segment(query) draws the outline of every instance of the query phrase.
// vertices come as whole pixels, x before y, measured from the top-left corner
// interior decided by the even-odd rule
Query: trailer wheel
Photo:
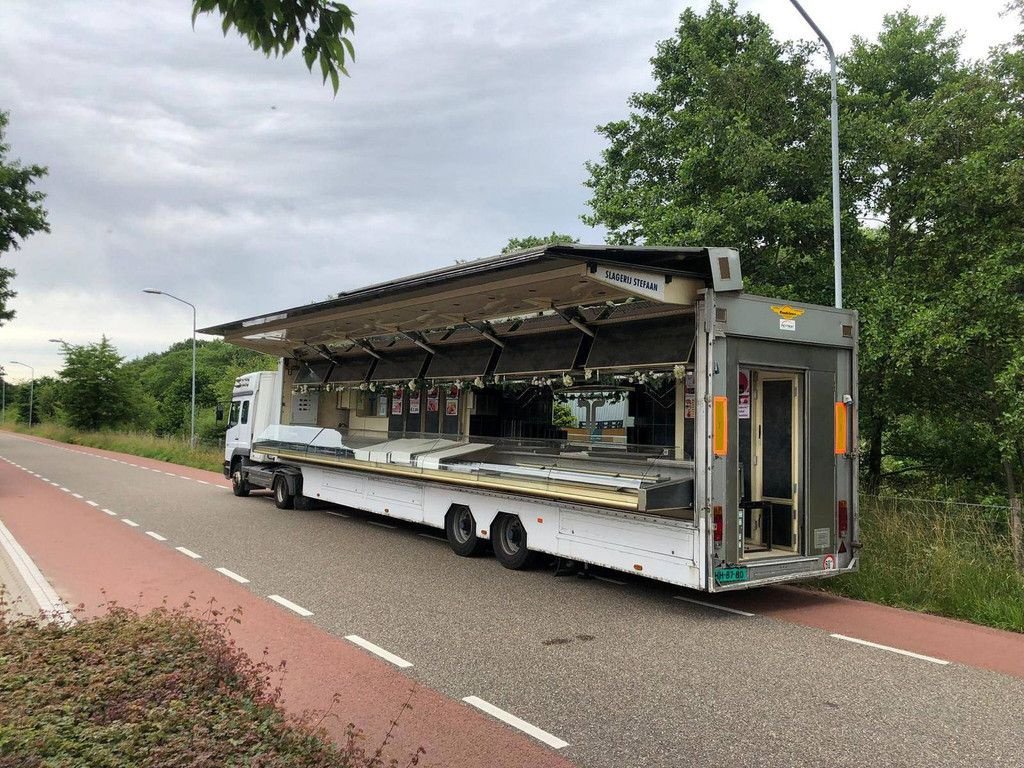
[[[249,495],[250,491],[250,486],[247,479],[243,477],[241,461],[236,459],[232,465],[231,479],[233,494],[238,497],[244,497]]]
[[[495,519],[491,526],[491,537],[493,549],[496,558],[504,567],[515,570],[524,570],[532,567],[536,564],[539,554],[529,550],[527,544],[527,533],[518,516],[502,514]]]
[[[469,507],[459,504],[453,504],[446,515],[445,522],[445,531],[450,548],[459,556],[470,557],[481,553],[486,546],[486,541],[476,536],[476,523]]]
[[[289,491],[287,479],[280,475],[274,479],[273,488],[275,506],[279,509],[293,509],[295,505],[295,496]]]

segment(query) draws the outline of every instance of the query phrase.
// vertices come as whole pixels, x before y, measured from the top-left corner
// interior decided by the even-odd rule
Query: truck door
[[[750,519],[745,538],[745,552],[774,551],[778,554],[797,553],[800,541],[802,444],[801,374],[769,371],[753,371],[752,475]]]
[[[243,453],[248,454],[252,440],[252,425],[251,412],[253,396],[235,397],[231,403],[225,437],[226,456],[233,456],[239,448]]]

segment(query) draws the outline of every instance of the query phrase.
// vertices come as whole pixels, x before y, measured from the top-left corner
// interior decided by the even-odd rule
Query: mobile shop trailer
[[[739,255],[734,249],[552,245],[456,265],[342,294],[334,299],[209,328],[202,331],[281,358],[278,371],[243,375],[236,381],[226,435],[225,470],[239,496],[255,487],[272,488],[279,507],[314,498],[443,529],[454,552],[468,556],[490,546],[503,566],[525,568],[540,552],[711,592],[839,574],[857,569],[856,313],[743,294]]]

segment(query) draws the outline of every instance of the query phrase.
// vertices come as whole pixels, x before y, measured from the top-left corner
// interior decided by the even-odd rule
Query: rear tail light
[[[723,541],[724,525],[723,510],[723,506],[714,506],[713,510],[714,528],[714,543],[720,543]]]
[[[849,517],[848,502],[845,500],[839,500],[837,506],[838,537],[843,538],[847,536],[849,528]]]

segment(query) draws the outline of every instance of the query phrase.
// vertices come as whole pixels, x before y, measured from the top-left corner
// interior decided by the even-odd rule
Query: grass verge
[[[105,431],[81,431],[57,424],[45,423],[30,428],[23,424],[9,424],[3,428],[19,433],[32,435],[66,443],[110,450],[142,457],[157,459],[185,466],[220,472],[223,466],[223,455],[219,449],[200,447],[193,450],[181,440],[144,433]]]
[[[155,610],[145,615],[114,606],[104,616],[69,627],[37,620],[6,621],[0,594],[0,768],[38,768],[53,766],[103,766],[107,768],[192,768],[239,765],[271,768],[385,768],[399,764],[384,755],[388,736],[378,749],[363,747],[364,737],[350,724],[341,743],[332,743],[321,726],[328,712],[290,719],[280,707],[280,690],[271,679],[280,672],[263,661],[254,661],[234,645],[227,628],[237,617],[209,609],[199,617],[187,608]],[[408,767],[419,763],[420,750],[400,764]]]
[[[1024,578],[1015,571],[1005,510],[940,502],[862,496],[860,512],[862,548],[859,573],[819,582],[819,588],[854,598],[956,618],[1011,631],[1024,632]]]

